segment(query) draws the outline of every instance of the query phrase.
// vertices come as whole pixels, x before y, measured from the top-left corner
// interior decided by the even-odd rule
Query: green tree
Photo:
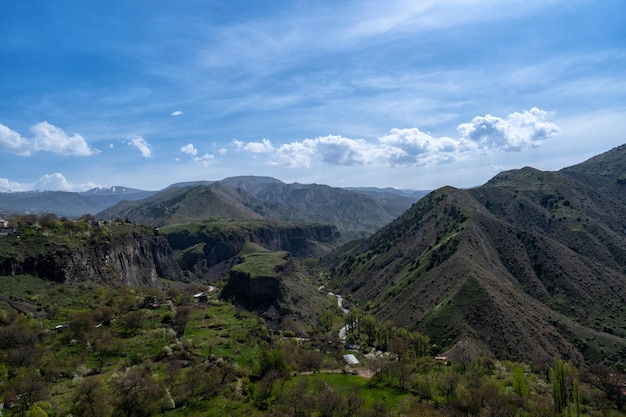
[[[288,373],[288,369],[287,364],[285,358],[285,351],[281,348],[276,348],[269,350],[263,350],[261,354],[260,363],[260,373],[262,377],[267,374],[271,371],[276,371],[280,376],[284,376]]]
[[[513,371],[513,375],[512,386],[513,390],[517,395],[521,397],[525,397],[528,393],[528,387],[524,370],[523,366],[516,366]]]
[[[331,331],[334,320],[335,315],[332,309],[325,309],[321,315],[319,320],[321,325],[327,333],[330,329]]]
[[[558,359],[556,359],[554,365],[550,370],[550,374],[552,386],[552,395],[554,404],[555,412],[559,414],[568,406],[569,391],[568,380],[568,376],[570,372],[570,368],[568,364]]]
[[[144,322],[144,313],[139,310],[135,311],[132,311],[122,316],[119,321],[121,326],[125,333],[132,336],[136,334],[138,330],[142,329]]]
[[[38,404],[34,404],[25,414],[25,417],[48,417],[48,413]]]

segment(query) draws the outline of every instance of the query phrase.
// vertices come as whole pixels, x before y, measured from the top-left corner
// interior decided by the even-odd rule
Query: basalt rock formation
[[[182,280],[184,276],[174,257],[165,237],[156,235],[151,229],[122,224],[98,228],[92,227],[78,235],[71,236],[55,234],[49,231],[35,233],[30,231],[25,234],[3,237],[0,243],[3,249],[0,253],[0,275],[10,275],[29,274],[59,282],[88,280],[114,286],[127,285],[133,287],[157,286],[159,278],[174,280]]]

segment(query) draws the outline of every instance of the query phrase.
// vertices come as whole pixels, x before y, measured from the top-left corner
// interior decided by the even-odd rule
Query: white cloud
[[[196,156],[198,153],[198,149],[191,143],[181,147],[180,150],[183,153],[188,154],[192,156],[192,162],[201,164],[204,167],[208,167],[210,163],[214,158],[214,155],[206,153],[201,156]]]
[[[232,142],[236,149],[239,150],[243,150],[245,146],[245,143],[242,141],[235,139],[233,139]]]
[[[210,163],[210,161],[214,159],[214,156],[210,154],[206,153],[204,155],[200,157],[195,157],[194,155],[193,162],[195,163],[199,163],[204,167],[208,167]]]
[[[143,157],[148,158],[152,157],[152,152],[149,144],[143,137],[139,136],[132,136],[128,138],[127,144],[134,147],[139,150]]]
[[[407,129],[392,129],[389,134],[379,138],[380,143],[397,149],[396,157],[388,159],[391,165],[431,165],[467,159],[467,153],[473,150],[474,146],[463,139],[454,139],[447,137],[434,137],[426,133],[422,132],[417,128],[409,128]]]
[[[99,186],[93,182],[79,183],[72,183],[67,180],[62,173],[53,173],[51,174],[46,174],[41,177],[34,183],[22,183],[10,181],[8,178],[0,178],[0,189],[10,190],[14,192],[35,191],[33,190],[48,191],[63,191],[74,192],[85,191]]]
[[[42,150],[65,155],[88,156],[98,153],[90,147],[82,136],[78,134],[69,137],[63,130],[44,121],[32,126],[31,131],[35,134],[34,143],[34,150]]]
[[[172,111],[171,116],[179,116],[185,113],[181,112],[183,111],[178,110],[173,112]]]
[[[63,155],[78,156],[90,156],[99,152],[90,147],[84,138],[80,135],[76,134],[69,136],[61,129],[45,121],[37,123],[30,128],[34,136],[31,140],[23,137],[18,133],[1,124],[0,125],[0,151],[4,151],[23,156],[28,156],[33,152],[46,151]]]
[[[32,184],[27,184],[10,181],[8,178],[0,178],[0,190],[13,191],[27,191],[32,189]]]
[[[95,183],[90,182],[79,184],[68,182],[62,173],[44,174],[34,185],[34,190],[55,190],[75,192],[80,191],[85,191],[97,187]]]
[[[233,139],[234,146],[240,151],[247,151],[253,153],[271,153],[269,164],[293,167],[310,167],[315,159],[330,165],[397,166],[426,166],[458,161],[466,160],[479,153],[488,153],[494,151],[510,152],[538,146],[559,132],[559,128],[553,123],[546,121],[547,112],[536,108],[521,113],[515,112],[504,118],[488,115],[474,118],[472,122],[459,125],[457,129],[462,136],[457,139],[446,137],[435,137],[416,128],[392,129],[389,134],[378,138],[378,142],[374,143],[361,139],[354,139],[333,135],[300,141],[296,141],[274,148],[266,138],[261,142],[252,142],[246,143]]]
[[[559,132],[559,128],[555,124],[545,121],[547,113],[535,107],[529,111],[511,113],[506,119],[490,115],[482,117],[475,117],[472,122],[459,125],[457,130],[466,138],[477,144],[483,149],[509,151],[518,151],[524,148],[539,146],[545,140],[549,139]]]
[[[251,142],[245,143],[234,138],[232,142],[237,150],[242,150],[247,151],[253,153],[269,153],[275,150],[271,143],[268,139],[264,139],[260,142]]]
[[[197,155],[198,151],[194,146],[192,143],[186,145],[181,147],[180,150],[183,154],[184,153],[194,156]]]
[[[262,142],[249,142],[244,148],[244,150],[254,153],[266,153],[271,152],[275,149],[274,148],[268,139],[263,139]]]
[[[18,133],[10,129],[6,126],[0,123],[0,151],[8,152],[23,156],[28,156],[31,152],[31,146],[28,140],[24,138]]]

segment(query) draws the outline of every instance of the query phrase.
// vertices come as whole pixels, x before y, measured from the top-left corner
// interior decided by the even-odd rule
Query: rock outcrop
[[[339,233],[335,226],[326,224],[300,224],[272,222],[235,222],[221,224],[191,225],[187,228],[168,231],[164,227],[164,232],[172,249],[177,252],[180,265],[183,269],[192,271],[197,275],[202,276],[204,271],[220,263],[230,260],[240,253],[246,244],[254,244],[270,251],[286,251],[296,257],[317,256],[327,253],[339,244]]]
[[[26,236],[19,238],[10,238],[13,242],[13,251],[0,253],[0,275],[10,275],[29,274],[58,282],[89,280],[113,286],[127,285],[133,287],[157,286],[159,278],[174,280],[182,280],[184,276],[174,257],[165,237],[156,235],[149,229],[129,226],[124,230],[117,230],[109,235],[101,235],[85,239],[76,238],[59,244],[54,237]]]

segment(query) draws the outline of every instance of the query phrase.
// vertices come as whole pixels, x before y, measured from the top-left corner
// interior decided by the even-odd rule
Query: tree
[[[334,320],[335,315],[332,310],[331,308],[324,310],[319,319],[320,323],[325,330],[326,331],[330,331],[332,327]]]
[[[163,395],[164,391],[147,369],[139,368],[128,368],[125,373],[111,380],[111,388],[115,396],[114,404],[116,409],[123,415],[130,417],[148,417],[155,414],[158,409],[159,400]]]
[[[601,365],[592,368],[592,372],[596,377],[594,380],[597,387],[605,393],[607,399],[615,405],[617,409],[621,411],[624,407],[625,400],[622,394],[623,384],[622,375],[619,374],[614,370],[606,366]]]
[[[120,324],[126,333],[130,335],[135,335],[137,331],[143,327],[144,319],[144,313],[139,310],[135,311],[132,311],[124,315],[120,319]]]
[[[84,417],[104,417],[108,415],[110,411],[109,402],[102,382],[96,377],[91,377],[87,378],[84,378],[76,389],[73,399],[72,414]]]
[[[293,384],[286,389],[279,402],[290,412],[293,417],[305,417],[310,414],[310,410],[312,406],[310,397],[307,396],[307,392],[309,387],[309,383],[308,379],[302,378],[298,378],[295,384]]]
[[[25,417],[48,417],[48,414],[46,410],[39,404],[35,404],[25,413]]]
[[[186,328],[186,326],[190,319],[191,313],[191,308],[184,306],[176,309],[176,311],[173,322],[173,326],[176,333],[177,337],[183,336]]]
[[[330,387],[331,386],[326,385],[324,389],[320,390],[320,391],[316,397],[316,407],[319,412],[320,417],[332,417],[339,413],[340,410],[344,407],[344,403],[343,398]]]
[[[271,371],[276,371],[280,377],[287,375],[288,369],[287,364],[285,358],[285,353],[283,349],[275,348],[271,350],[263,350],[261,354],[260,363],[260,372],[262,376],[265,375]]]
[[[396,383],[396,387],[403,390],[406,389],[410,377],[412,373],[411,369],[407,363],[402,361],[395,361],[389,366],[389,370],[391,375]]]
[[[510,397],[506,394],[496,385],[492,383],[489,383],[482,386],[480,389],[481,394],[487,409],[487,417],[513,417],[517,411],[517,409],[513,404]]]
[[[528,393],[528,387],[524,370],[522,366],[518,366],[514,368],[513,373],[512,387],[514,392],[519,396],[522,397],[526,396]]]
[[[357,415],[359,410],[365,402],[365,400],[361,394],[361,391],[359,386],[353,383],[343,394],[345,404],[344,417],[351,417]]]
[[[455,392],[460,379],[460,377],[458,373],[451,371],[444,375],[437,378],[435,385],[442,395],[445,395],[447,404],[450,404]]]
[[[319,352],[314,350],[308,349],[298,349],[296,359],[299,370],[304,371],[319,370],[323,363],[324,359],[323,355]]]
[[[15,394],[16,409],[20,415],[24,415],[34,404],[45,399],[46,395],[46,385],[38,371],[31,370],[29,369],[23,374],[12,380],[10,387],[5,391],[13,391]]]
[[[111,353],[115,348],[116,344],[112,343],[113,337],[109,331],[101,327],[96,331],[94,335],[93,350],[95,354],[98,361],[98,367],[97,372],[100,373],[104,364],[105,357]]]
[[[75,314],[70,321],[70,327],[72,331],[73,336],[83,344],[86,343],[89,333],[95,329],[95,323],[92,312],[82,311]]]
[[[552,385],[552,394],[556,413],[560,414],[568,406],[569,392],[568,376],[570,372],[570,368],[569,365],[558,359],[556,359],[554,365],[550,370],[550,374]]]
[[[95,321],[99,324],[109,325],[115,317],[115,313],[111,307],[105,305],[103,306],[99,306],[93,313],[93,317]]]
[[[380,357],[376,357],[367,361],[367,367],[372,373],[372,379],[374,382],[378,382],[382,381],[383,375],[389,365],[389,361]]]
[[[376,327],[376,319],[371,315],[365,315],[360,321],[359,326],[361,332],[365,334],[368,338],[367,342],[371,345],[375,345]]]

